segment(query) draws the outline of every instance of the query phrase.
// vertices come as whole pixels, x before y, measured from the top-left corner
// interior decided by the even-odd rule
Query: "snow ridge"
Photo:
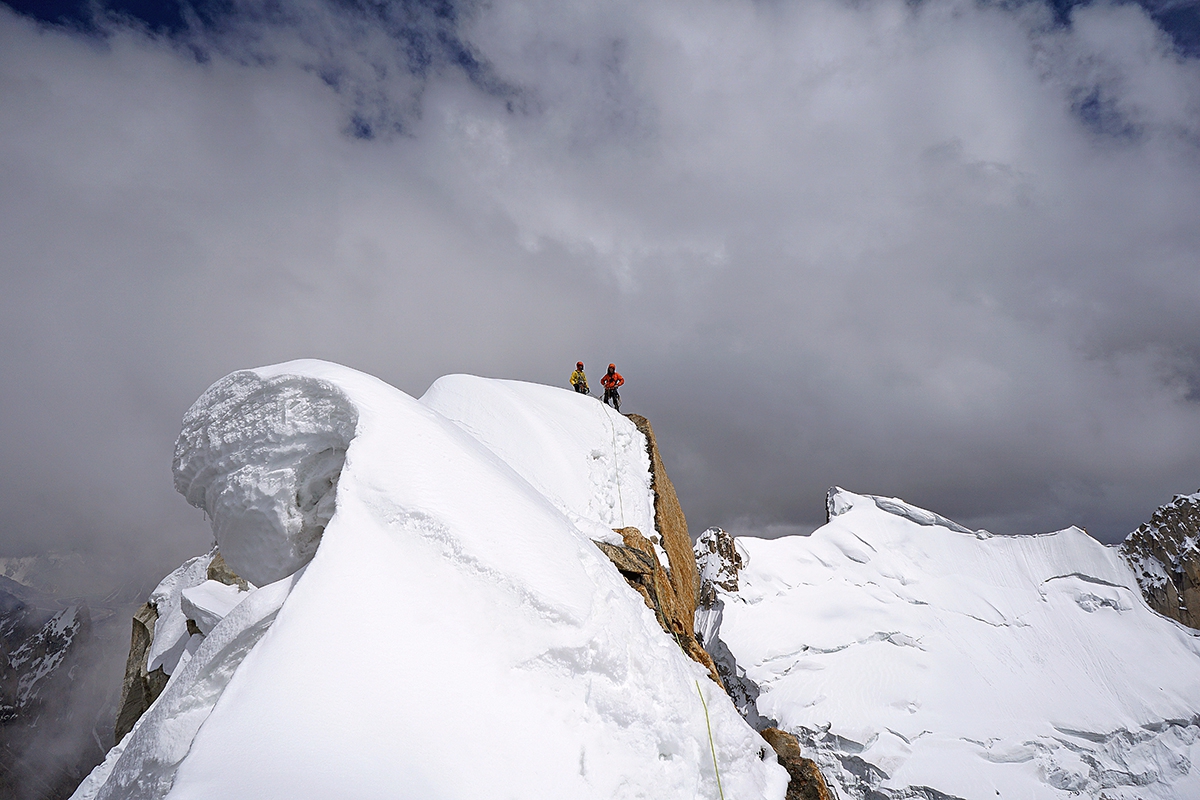
[[[191,619],[199,616],[164,692],[74,795],[80,800],[205,800],[218,796],[312,798],[546,798],[718,797],[714,752],[726,796],[783,800],[789,776],[700,665],[687,657],[592,541],[620,521],[654,530],[647,441],[629,420],[604,410],[596,400],[541,386],[457,376],[439,381],[420,402],[369,376],[327,362],[303,361],[234,374],[213,385],[188,413],[176,452],[176,487],[211,516],[220,551],[235,572],[255,582],[293,570],[239,598],[232,588],[214,588],[186,567],[161,593]],[[712,717],[710,732],[698,685]]]

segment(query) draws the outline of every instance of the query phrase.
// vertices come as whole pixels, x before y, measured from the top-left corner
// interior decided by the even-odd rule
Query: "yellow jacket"
[[[584,371],[580,370],[576,370],[571,374],[570,381],[570,385],[575,386],[580,385],[587,386],[587,380]]]

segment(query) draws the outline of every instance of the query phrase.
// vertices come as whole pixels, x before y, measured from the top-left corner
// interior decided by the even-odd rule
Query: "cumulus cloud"
[[[614,359],[627,377],[626,408],[651,416],[692,523],[777,534],[818,525],[826,486],[900,496],[971,525],[1015,533],[1081,524],[1111,541],[1172,495],[1200,486],[1199,350],[1200,70],[1138,6],[1099,3],[1075,9],[1064,26],[1041,4],[858,2],[499,2],[481,5],[310,3],[277,14],[267,4],[235,3],[233,14],[168,37],[110,18],[96,35],[43,26],[0,9],[0,324],[8,346],[0,351],[5,539],[11,550],[88,548],[102,554],[145,552],[150,575],[207,546],[208,528],[170,489],[170,452],[183,411],[208,384],[232,370],[306,355],[343,361],[419,395],[437,375],[458,371],[563,384],[577,357],[594,369]]]

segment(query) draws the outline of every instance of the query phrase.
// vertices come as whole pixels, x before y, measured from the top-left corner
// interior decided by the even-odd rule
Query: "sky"
[[[1118,541],[1174,495],[1200,488],[1200,10],[1196,2],[1055,4],[950,0],[555,0],[124,3],[0,2],[0,508],[0,556],[69,550],[87,555],[93,581],[154,580],[211,542],[207,521],[172,490],[171,455],[183,413],[206,387],[230,371],[302,357],[330,359],[371,373],[418,397],[438,375],[460,372],[562,385],[582,358],[594,383],[611,360],[626,377],[622,409],[650,417],[694,534],[711,524],[754,536],[805,533],[823,522],[827,487],[903,498],[974,528],[1020,534],[1080,525],[1105,542]]]

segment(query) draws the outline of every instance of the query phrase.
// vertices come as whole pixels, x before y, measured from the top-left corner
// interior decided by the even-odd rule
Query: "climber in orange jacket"
[[[605,390],[602,402],[609,403],[611,400],[611,404],[619,413],[620,409],[620,397],[617,389],[625,382],[621,374],[615,371],[615,364],[610,363],[606,372],[602,377],[600,381]]]

